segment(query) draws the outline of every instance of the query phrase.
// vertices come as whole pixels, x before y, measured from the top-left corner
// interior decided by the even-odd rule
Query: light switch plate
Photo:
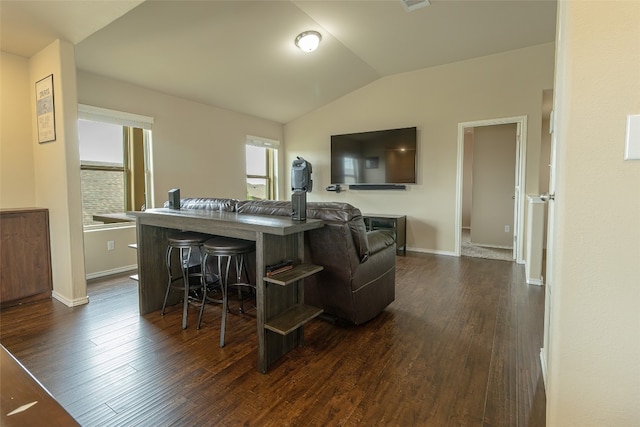
[[[626,136],[625,149],[625,160],[640,160],[640,115],[628,115],[627,118]]]

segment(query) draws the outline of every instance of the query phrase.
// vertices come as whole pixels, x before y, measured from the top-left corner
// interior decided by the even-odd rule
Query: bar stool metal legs
[[[179,289],[183,291],[183,311],[182,328],[186,330],[187,324],[187,318],[189,294],[191,290],[197,289],[201,289],[203,283],[200,279],[201,274],[201,246],[208,236],[201,235],[194,233],[179,233],[168,238],[168,244],[166,254],[166,264],[168,275],[168,282],[161,314],[164,315],[166,306],[171,289]],[[172,256],[174,249],[178,251],[178,260],[180,271],[180,275],[174,275],[172,265]],[[174,282],[182,280],[182,285],[173,284]],[[190,280],[195,277],[199,280],[195,283]],[[206,294],[206,290],[202,290],[203,294]]]
[[[250,276],[247,272],[247,262],[245,258],[245,252],[235,257],[235,269],[237,276],[237,280],[234,284],[237,288],[238,292],[238,296],[240,305],[239,309],[239,313],[244,313],[244,299],[242,291],[242,287],[249,287],[255,289],[255,285],[249,284]],[[242,275],[243,271],[246,274],[247,282],[242,282]]]
[[[223,299],[219,300],[207,296],[207,277],[212,277],[216,276],[213,272],[209,271],[210,265],[209,260],[209,256],[215,256],[208,251],[203,249],[202,266],[203,264],[203,289],[205,289],[205,293],[200,310],[198,321],[198,329],[200,326],[206,302],[209,301],[223,304],[222,305],[220,343],[220,347],[224,347],[225,343],[224,336],[225,338],[227,311],[228,313],[227,281],[228,274],[230,267],[230,262],[231,258],[227,257],[226,263],[223,264],[223,256],[216,256],[217,260],[217,269],[219,276],[220,291]]]
[[[207,278],[209,265],[208,256],[215,256],[217,259],[217,265],[222,296],[222,301],[215,302],[222,302],[222,313],[220,343],[220,347],[225,346],[225,339],[226,321],[228,309],[228,296],[229,274],[232,258],[236,258],[236,265],[239,279],[242,273],[242,267],[246,268],[244,258],[245,254],[255,251],[255,242],[244,240],[217,236],[208,240],[202,245],[203,257],[202,261],[203,269],[203,277]],[[204,308],[205,302],[208,298],[205,297],[202,304],[198,323],[200,322]]]

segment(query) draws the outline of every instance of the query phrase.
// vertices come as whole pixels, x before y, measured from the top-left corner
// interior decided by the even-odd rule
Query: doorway
[[[525,175],[526,131],[527,119],[525,115],[518,117],[458,123],[458,156],[456,236],[456,256],[463,255],[463,242],[465,246],[465,254],[472,254],[467,250],[471,247],[481,257],[511,260],[523,263],[523,228],[524,196],[521,188]],[[474,243],[470,247],[467,242]]]

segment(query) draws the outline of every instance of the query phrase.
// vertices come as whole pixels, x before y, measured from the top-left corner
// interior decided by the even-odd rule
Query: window
[[[246,168],[247,200],[277,200],[277,149],[279,142],[257,137],[248,136],[246,144]]]
[[[151,205],[150,190],[150,170],[149,163],[150,130],[137,127],[138,121],[126,120],[127,116],[141,117],[80,105],[78,127],[82,192],[83,222],[84,226],[103,225],[102,223],[93,221],[93,214],[122,213],[126,211],[141,210]]]
[[[357,162],[356,158],[350,157],[344,157],[343,160],[343,164],[345,184],[352,183],[356,183],[358,182],[356,178],[357,176],[356,172],[357,170]]]
[[[80,146],[81,177],[83,216],[83,225],[90,225],[95,223],[92,218],[93,214],[102,213],[116,213],[125,211],[125,199],[124,195],[125,179],[124,154],[124,127],[111,124],[81,120],[78,127]]]

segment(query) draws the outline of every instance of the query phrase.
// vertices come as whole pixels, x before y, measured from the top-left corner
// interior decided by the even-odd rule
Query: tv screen
[[[331,184],[407,184],[416,183],[416,159],[417,131],[416,127],[405,128],[336,135],[331,135]]]

